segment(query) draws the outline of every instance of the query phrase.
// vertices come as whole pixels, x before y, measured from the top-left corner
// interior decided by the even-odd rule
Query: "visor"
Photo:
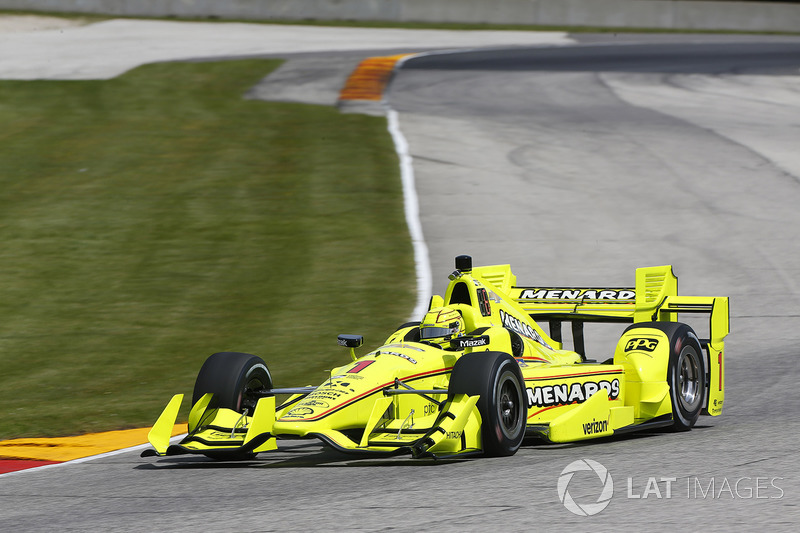
[[[440,338],[449,336],[453,335],[457,328],[428,327],[422,327],[420,330],[420,338],[423,339]]]

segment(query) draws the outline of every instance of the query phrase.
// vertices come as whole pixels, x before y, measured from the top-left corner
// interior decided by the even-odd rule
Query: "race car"
[[[277,439],[318,439],[340,451],[367,454],[410,454],[415,458],[471,455],[506,456],[514,454],[527,436],[558,443],[591,439],[655,428],[689,430],[702,414],[720,416],[724,399],[724,340],[729,332],[728,297],[679,297],[672,266],[638,268],[633,288],[545,287],[519,286],[509,265],[475,267],[470,256],[458,256],[444,296],[434,296],[422,321],[403,324],[380,346],[357,358],[355,350],[364,344],[361,335],[340,335],[337,343],[350,349],[351,361],[332,371],[330,377],[315,387],[276,388],[266,363],[259,356],[235,352],[214,353],[205,361],[196,379],[186,437],[171,446],[170,437],[184,395],[175,394],[148,434],[153,448],[143,451],[142,456],[196,454],[224,460],[250,459],[259,453],[277,449]],[[585,322],[629,322],[612,353],[593,361],[585,356],[583,326]],[[707,337],[701,338],[689,325],[677,321],[678,314],[707,314]],[[561,328],[564,321],[572,324],[572,350],[564,349]]]

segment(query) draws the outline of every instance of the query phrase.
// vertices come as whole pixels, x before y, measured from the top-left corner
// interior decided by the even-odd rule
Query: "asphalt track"
[[[480,58],[448,54],[408,61],[395,77],[389,96],[414,159],[423,228],[439,290],[456,254],[470,252],[478,263],[509,262],[523,284],[629,285],[636,265],[673,263],[685,294],[731,296],[732,333],[727,344],[726,409],[720,418],[704,417],[691,433],[642,435],[578,445],[530,445],[511,458],[432,462],[406,459],[359,459],[329,451],[312,442],[293,442],[250,463],[218,463],[190,458],[141,459],[135,451],[0,478],[0,529],[7,531],[43,530],[184,531],[203,529],[262,531],[340,530],[455,531],[501,528],[513,531],[553,528],[608,530],[634,526],[655,530],[793,530],[799,515],[800,469],[796,456],[798,435],[798,310],[800,258],[796,250],[800,170],[797,147],[800,94],[800,57],[797,41],[782,39],[789,58],[766,72],[722,47],[698,44],[683,55],[704,54],[706,67],[683,72],[655,46],[648,57],[641,45],[612,46],[608,43],[574,48],[571,70],[538,69],[532,56],[547,56],[547,51],[495,51]],[[614,494],[607,508],[591,518],[572,515],[560,502],[556,486],[563,468],[581,458],[604,464],[614,481]],[[601,491],[599,479],[590,472],[578,472],[568,489],[578,503],[594,503]],[[598,47],[620,56],[635,54],[639,68],[598,69]],[[496,58],[518,57],[504,68],[493,67]],[[596,351],[613,349],[598,341]]]

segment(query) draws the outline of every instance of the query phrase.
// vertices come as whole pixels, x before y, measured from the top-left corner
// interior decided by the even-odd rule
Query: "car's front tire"
[[[215,397],[215,407],[230,409],[242,413],[246,408],[248,414],[252,415],[259,397],[259,393],[272,388],[272,379],[265,362],[259,357],[251,354],[235,352],[220,352],[212,355],[206,360],[197,376],[193,393],[192,404],[196,403],[205,393],[213,393]]]
[[[508,354],[500,352],[474,352],[463,355],[454,365],[449,386],[449,394],[480,395],[477,405],[482,418],[482,428],[481,432],[484,452],[486,456],[512,456],[519,448],[524,437],[527,418],[527,407],[522,374],[517,361]]]
[[[211,404],[212,408],[226,408],[241,413],[253,414],[261,392],[272,388],[272,380],[268,368],[261,358],[251,354],[235,352],[219,352],[208,357],[197,376],[193,393],[193,406],[206,392],[215,394]],[[214,451],[203,454],[212,459],[237,461],[253,459],[257,454],[250,452]]]

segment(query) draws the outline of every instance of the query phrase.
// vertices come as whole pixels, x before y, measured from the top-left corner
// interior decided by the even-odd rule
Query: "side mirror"
[[[351,356],[354,362],[357,359],[355,353],[355,349],[363,345],[364,339],[362,335],[339,334],[338,339],[338,344],[341,346],[350,348]]]
[[[343,347],[356,348],[362,346],[364,340],[363,336],[359,335],[340,334],[338,337],[338,344]]]

